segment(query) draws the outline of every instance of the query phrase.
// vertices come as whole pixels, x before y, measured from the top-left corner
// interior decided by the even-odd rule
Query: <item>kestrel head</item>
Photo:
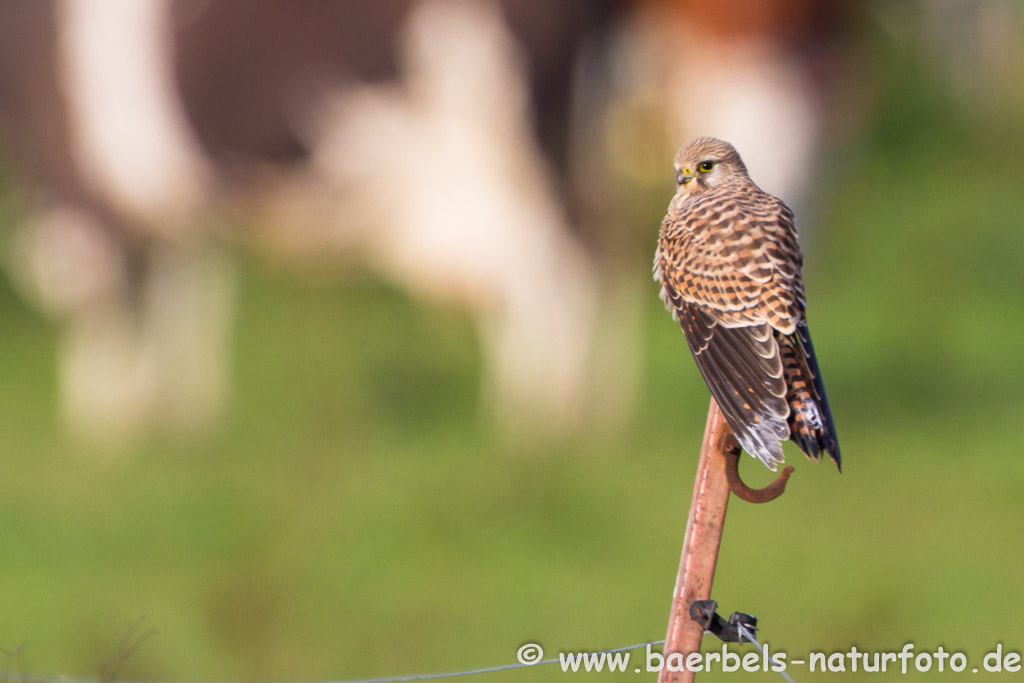
[[[716,138],[708,137],[697,137],[686,143],[678,152],[675,158],[675,165],[680,194],[696,194],[731,182],[748,179],[746,167],[732,145]]]

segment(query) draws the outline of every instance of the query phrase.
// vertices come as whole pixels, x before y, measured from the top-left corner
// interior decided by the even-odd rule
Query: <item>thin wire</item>
[[[556,657],[532,662],[522,662],[470,670],[446,673],[439,673],[351,680],[343,681],[332,681],[326,683],[397,683],[403,681],[408,681],[449,678],[531,667],[561,662],[561,657]],[[665,640],[659,640],[589,653],[595,655],[617,653],[662,644]]]
[[[325,681],[320,683],[398,683],[406,681],[413,681],[450,678],[532,667],[561,662],[560,656],[533,662],[522,662],[462,671],[385,677],[331,681]],[[39,683],[104,683],[95,679],[71,678],[60,676],[36,676],[28,674],[17,674],[3,671],[0,675],[0,680]],[[653,641],[589,653],[593,655],[611,654],[664,644],[664,640]],[[119,681],[116,683],[155,683],[140,681]]]
[[[777,664],[773,656],[765,653],[764,649],[758,642],[752,633],[741,623],[737,622],[737,628],[741,636],[753,644],[763,657],[767,657],[774,667],[778,665],[778,673],[789,683],[796,683],[786,672],[784,668],[784,664]]]

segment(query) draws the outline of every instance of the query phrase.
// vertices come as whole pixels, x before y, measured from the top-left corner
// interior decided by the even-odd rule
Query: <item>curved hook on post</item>
[[[739,498],[749,503],[764,503],[772,501],[784,493],[788,480],[795,468],[787,464],[782,471],[772,483],[760,489],[755,489],[748,486],[741,479],[738,470],[738,464],[742,450],[731,433],[725,433],[723,437],[723,441],[721,451],[725,454],[726,462],[726,476],[730,490]]]

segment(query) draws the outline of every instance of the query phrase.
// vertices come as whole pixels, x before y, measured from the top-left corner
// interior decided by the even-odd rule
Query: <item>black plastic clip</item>
[[[717,602],[713,600],[699,600],[691,603],[689,610],[690,617],[703,627],[705,631],[709,632],[725,642],[743,642],[745,639],[737,626],[741,625],[753,634],[757,633],[757,618],[752,615],[740,612],[733,612],[727,621],[717,613]]]

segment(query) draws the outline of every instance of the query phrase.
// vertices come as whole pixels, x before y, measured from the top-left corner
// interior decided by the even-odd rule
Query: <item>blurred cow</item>
[[[560,193],[574,58],[584,38],[609,16],[604,3],[444,0],[325,3],[260,1],[16,0],[0,6],[0,130],[34,200],[31,216],[18,228],[8,262],[17,284],[61,325],[60,386],[64,413],[75,428],[92,435],[121,440],[157,423],[195,428],[215,416],[224,399],[234,291],[231,259],[219,237],[225,213],[245,209],[266,243],[298,253],[353,252],[417,297],[459,302],[472,312],[482,337],[490,405],[506,424],[552,425],[571,421],[583,397],[598,290],[591,260],[572,230]]]
[[[118,440],[160,423],[191,430],[215,417],[224,400],[235,285],[229,246],[240,238],[297,258],[360,260],[423,301],[458,302],[473,315],[483,344],[486,401],[503,426],[515,434],[574,425],[586,400],[603,408],[602,425],[627,414],[636,379],[638,316],[657,219],[671,190],[670,155],[683,140],[697,134],[719,135],[736,143],[759,181],[794,204],[805,194],[825,122],[822,58],[841,24],[838,6],[806,0],[739,0],[733,3],[650,0],[392,0],[326,3],[315,0],[10,0],[0,5],[0,132],[33,202],[28,218],[16,229],[8,267],[22,290],[60,323],[60,395],[67,419],[81,432]]]

